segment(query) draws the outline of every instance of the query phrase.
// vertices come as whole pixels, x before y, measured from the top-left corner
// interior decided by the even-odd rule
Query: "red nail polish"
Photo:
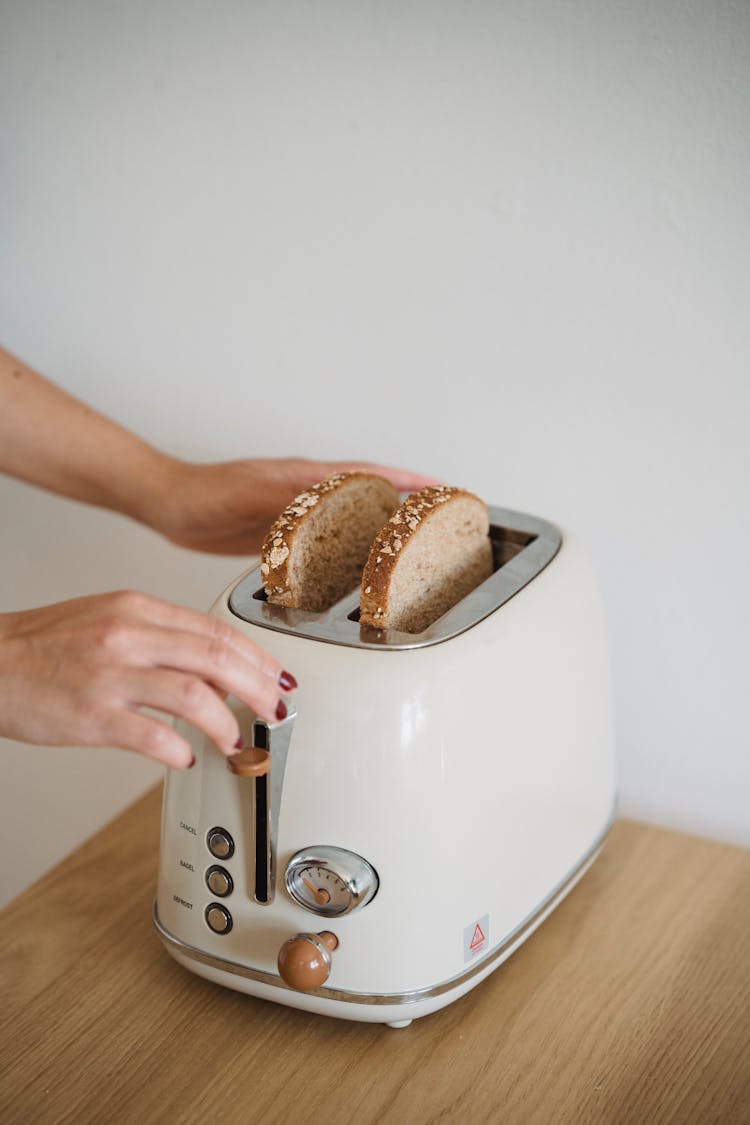
[[[189,764],[186,769],[192,769],[196,763],[196,759],[193,755]]]
[[[277,706],[275,714],[278,721],[285,719],[287,715],[287,708],[284,702],[280,700]]]
[[[283,691],[290,691],[294,689],[298,686],[297,682],[293,675],[287,671],[281,671],[278,682]]]
[[[241,736],[240,736],[234,745],[234,749],[238,750],[242,749],[243,745],[243,740]]]

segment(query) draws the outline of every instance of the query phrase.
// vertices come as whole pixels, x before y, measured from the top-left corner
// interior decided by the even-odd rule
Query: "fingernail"
[[[287,715],[287,708],[284,702],[281,699],[278,703],[275,714],[278,721],[285,719]]]
[[[196,763],[196,760],[194,756],[191,756],[191,760],[187,767],[187,769],[192,769]]]
[[[285,670],[280,673],[278,682],[283,691],[290,691],[296,688],[298,685],[296,680],[292,674]]]
[[[234,749],[238,750],[242,749],[243,745],[243,740],[241,736],[236,742],[234,745]]]

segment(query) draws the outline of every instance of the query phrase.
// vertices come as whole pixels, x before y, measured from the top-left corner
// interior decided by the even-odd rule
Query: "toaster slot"
[[[492,547],[493,559],[493,573],[497,572],[536,540],[536,535],[500,525],[491,525],[489,533]],[[360,607],[358,603],[347,615],[347,620],[358,623],[360,619]]]
[[[539,575],[555,557],[562,544],[562,533],[550,522],[527,514],[490,506],[490,534],[493,556],[493,573],[421,633],[409,634],[390,629],[381,630],[360,626],[356,589],[325,611],[315,612],[277,606],[269,602],[266,596],[259,567],[246,574],[229,593],[228,609],[240,619],[260,628],[283,632],[301,638],[364,649],[416,649],[441,643],[465,632],[499,609]]]
[[[254,779],[254,809],[255,863],[254,898],[257,903],[267,904],[269,900],[269,857],[270,849],[268,811],[268,775]]]
[[[270,865],[270,839],[268,809],[268,788],[269,774],[254,779],[253,792],[254,847],[255,857],[253,899],[259,903],[268,905]],[[256,720],[253,726],[253,745],[263,749],[268,749],[268,728],[266,724]]]
[[[537,537],[536,535],[508,527],[496,525],[490,525],[490,536],[493,553],[493,573],[504,566],[535,541]]]
[[[288,716],[282,721],[271,725],[256,719],[252,727],[253,746],[270,751],[272,767],[266,775],[250,779],[250,846],[247,853],[248,857],[247,883],[249,897],[259,905],[268,905],[273,902],[275,891],[276,861],[279,816],[286,763],[296,711],[292,704],[288,703]]]

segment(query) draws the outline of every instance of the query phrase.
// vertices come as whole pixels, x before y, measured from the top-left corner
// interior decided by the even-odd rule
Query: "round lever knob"
[[[239,777],[258,777],[263,776],[269,772],[271,767],[271,755],[267,750],[256,747],[246,747],[227,759],[229,769]]]
[[[282,978],[289,987],[302,991],[311,991],[321,986],[328,978],[332,965],[332,951],[336,949],[339,943],[335,935],[329,931],[323,931],[319,933],[301,933],[293,936],[282,944],[278,957],[278,969]]]

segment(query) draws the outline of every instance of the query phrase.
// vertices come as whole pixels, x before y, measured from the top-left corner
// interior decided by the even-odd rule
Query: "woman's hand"
[[[120,592],[77,599],[33,610],[0,615],[0,734],[26,742],[50,745],[114,746],[139,752],[170,767],[189,767],[193,761],[189,743],[164,719],[141,713],[144,707],[183,718],[205,733],[223,754],[232,754],[239,736],[238,722],[223,699],[230,692],[268,722],[283,718],[286,712],[281,693],[296,686],[294,679],[271,656],[221,620],[138,593]]]
[[[70,395],[0,347],[0,471],[69,498],[117,511],[153,528],[178,545],[212,553],[245,555],[257,553],[272,522],[301,491],[337,472],[359,470],[380,473],[402,491],[410,492],[440,481],[406,471],[361,462],[321,462],[303,459],[250,459],[214,464],[197,464],[173,458]]]
[[[356,470],[376,473],[389,479],[399,491],[410,492],[439,482],[433,478],[397,469],[362,462],[321,462],[303,459],[268,459],[264,460],[245,460],[205,465],[176,461],[168,461],[157,478],[149,510],[143,513],[144,520],[175,544],[201,551],[223,554],[253,554],[259,551],[264,537],[276,517],[300,492],[335,473]]]

